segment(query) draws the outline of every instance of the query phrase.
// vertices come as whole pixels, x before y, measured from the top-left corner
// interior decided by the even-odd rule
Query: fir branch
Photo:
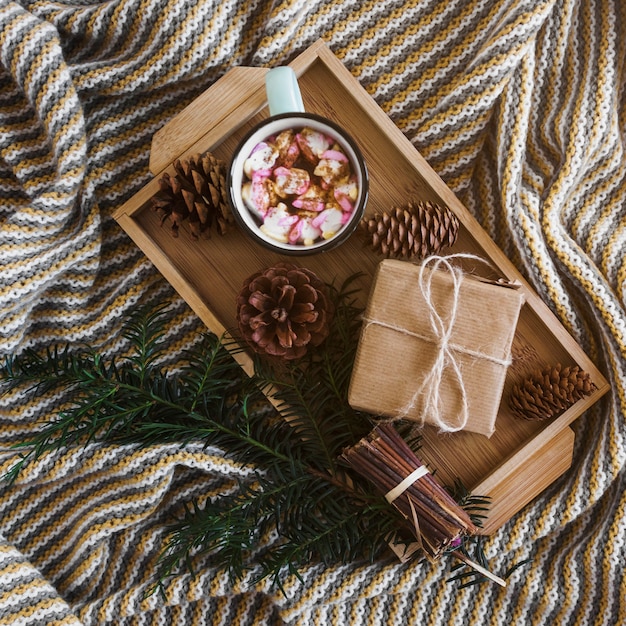
[[[30,384],[55,393],[61,388],[71,396],[66,408],[23,445],[28,451],[8,476],[14,478],[24,463],[54,449],[95,441],[152,444],[174,441],[182,444],[194,440],[221,447],[235,461],[258,468],[253,489],[243,482],[236,497],[225,497],[205,511],[191,505],[181,523],[175,526],[163,554],[163,576],[177,563],[186,562],[195,551],[209,552],[237,577],[242,575],[259,536],[278,531],[286,545],[295,546],[265,553],[263,567],[277,582],[283,567],[293,567],[314,557],[329,562],[383,545],[394,521],[380,512],[384,506],[377,497],[369,515],[360,509],[367,498],[365,491],[358,496],[336,476],[336,452],[352,440],[356,416],[348,407],[339,386],[348,382],[353,354],[343,349],[359,326],[353,322],[348,336],[345,328],[335,327],[334,334],[344,339],[328,342],[329,349],[341,350],[343,382],[337,383],[332,373],[332,361],[323,350],[310,362],[291,372],[294,385],[284,397],[295,398],[306,411],[297,412],[296,427],[269,411],[255,409],[261,394],[255,385],[278,379],[255,377],[251,384],[217,338],[207,334],[174,375],[158,365],[164,350],[164,310],[137,312],[125,334],[131,345],[130,356],[108,361],[88,348],[73,354],[67,349],[52,348],[43,356],[10,359],[1,373],[7,386]],[[335,291],[339,323],[347,306],[345,292]],[[327,368],[323,385],[311,394],[317,374]],[[369,430],[369,423],[361,417],[361,433]],[[285,563],[284,556],[292,555],[296,562]],[[303,433],[315,433],[315,437],[303,437]],[[329,532],[319,532],[325,523]]]
[[[136,367],[136,371],[139,381],[139,386],[142,386],[144,382],[158,367],[157,363],[167,350],[167,345],[164,338],[167,316],[167,305],[162,305],[152,308],[141,306],[137,313],[129,318],[124,326],[123,335],[134,348],[134,353],[127,357],[127,363]]]
[[[473,494],[466,488],[462,481],[456,479],[452,493],[455,499],[467,512],[475,525],[481,528],[490,504],[491,498]],[[455,550],[487,570],[489,569],[489,563],[484,548],[486,538],[483,534],[474,536],[464,537],[462,543]],[[460,581],[460,589],[476,585],[485,582],[489,582],[489,578],[461,562],[452,567],[451,572],[459,572],[447,579],[449,582]],[[507,580],[513,572],[528,563],[530,559],[519,562],[510,568],[503,576],[503,580]]]
[[[278,455],[283,461],[288,458],[288,451],[280,452],[254,438],[242,436],[236,424],[239,412],[244,412],[250,397],[244,403],[228,399],[237,396],[246,376],[214,335],[206,335],[190,355],[188,362],[177,375],[170,375],[156,363],[164,350],[163,327],[164,309],[153,312],[140,311],[129,322],[131,329],[128,335],[134,350],[126,359],[105,361],[100,354],[86,348],[71,354],[69,347],[48,349],[42,357],[31,351],[6,359],[0,373],[3,387],[7,390],[22,388],[39,393],[64,393],[70,397],[67,406],[29,439],[18,444],[16,449],[27,450],[9,472],[6,478],[14,480],[24,465],[48,452],[96,441],[149,445],[168,441],[186,442],[194,439],[217,445],[233,443],[245,447],[249,462],[265,461]]]
[[[235,580],[251,569],[271,578],[280,588],[285,573],[297,574],[298,567],[313,560],[329,563],[376,557],[403,524],[398,513],[359,476],[347,475],[338,458],[342,450],[367,434],[372,426],[369,415],[353,410],[346,400],[360,328],[361,307],[356,306],[350,280],[340,288],[329,286],[335,312],[328,339],[297,363],[257,363],[257,373],[249,380],[218,338],[207,333],[174,371],[161,366],[167,351],[167,309],[141,309],[129,320],[124,334],[130,345],[129,355],[111,360],[88,348],[51,347],[41,355],[31,351],[6,359],[0,370],[2,388],[60,395],[65,401],[61,412],[16,449],[25,451],[6,477],[14,480],[25,463],[62,448],[97,441],[151,445],[167,442],[183,444],[195,441],[221,448],[234,461],[253,468],[252,479],[241,481],[237,489],[201,506],[196,502],[187,503],[182,518],[174,523],[161,555],[161,580],[186,563],[190,569],[195,558],[210,558],[216,565],[225,567]],[[278,416],[259,390],[273,387],[284,411]],[[478,516],[487,502],[466,496],[466,503]],[[280,540],[264,544],[265,538],[279,534]]]
[[[489,508],[491,500],[489,497],[481,496],[471,493],[460,479],[456,479],[453,487],[451,491],[451,495],[462,508],[469,514],[472,521],[478,528],[482,528],[484,519]]]
[[[236,494],[214,501],[202,508],[187,509],[184,517],[173,527],[164,552],[162,577],[170,575],[184,561],[191,568],[193,559],[208,554],[216,565],[226,565],[233,580],[241,578],[246,570],[257,570],[256,581],[268,577],[281,589],[284,573],[297,575],[299,566],[317,561],[329,564],[365,558],[372,560],[388,547],[388,541],[397,529],[399,518],[388,514],[386,503],[377,496],[356,492],[347,485],[315,471],[304,474],[295,472],[291,475],[284,474],[280,483],[258,472],[253,483],[242,482]],[[259,541],[274,531],[279,533],[280,541],[267,546],[260,545]]]

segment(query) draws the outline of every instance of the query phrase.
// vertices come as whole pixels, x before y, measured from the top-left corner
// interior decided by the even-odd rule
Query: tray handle
[[[227,73],[156,132],[152,140],[149,169],[155,176],[159,174],[194,145],[211,129],[223,121],[234,111],[250,98],[250,93],[265,89],[264,81],[268,69],[238,66],[230,69]]]

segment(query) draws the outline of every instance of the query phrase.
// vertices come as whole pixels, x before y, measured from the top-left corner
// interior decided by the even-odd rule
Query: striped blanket
[[[151,137],[159,128],[233,66],[272,66],[286,63],[321,37],[467,206],[609,379],[613,391],[573,424],[576,440],[572,469],[487,540],[486,551],[496,572],[529,557],[533,563],[514,572],[506,588],[488,584],[464,589],[445,581],[450,563],[401,565],[395,558],[328,566],[312,563],[297,577],[286,578],[284,595],[268,582],[231,581],[227,573],[208,564],[191,575],[184,571],[168,580],[162,594],[144,595],[154,581],[156,562],[169,520],[194,496],[231,490],[242,470],[213,449],[165,445],[142,448],[96,444],[48,455],[28,465],[14,484],[0,485],[0,624],[390,624],[591,624],[611,626],[626,623],[626,423],[626,161],[624,157],[626,52],[626,5],[620,0],[274,0],[0,0],[0,351],[4,356],[57,343],[88,343],[109,356],[125,352],[122,324],[139,303],[172,302],[169,332],[173,358],[197,341],[202,324],[113,220],[112,213],[147,183]],[[62,406],[65,398],[10,394],[0,397],[0,469],[4,472],[16,455],[12,448]]]

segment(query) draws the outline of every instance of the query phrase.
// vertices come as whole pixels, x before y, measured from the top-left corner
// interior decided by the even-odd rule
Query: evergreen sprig
[[[487,497],[475,495],[468,491],[462,481],[456,479],[452,493],[455,499],[469,514],[472,521],[478,528],[482,528],[491,500]],[[489,564],[484,547],[486,539],[484,535],[464,536],[460,546],[454,548],[454,549],[489,571]],[[489,581],[487,577],[464,563],[460,561],[450,569],[456,573],[447,580],[451,582],[460,581],[460,589]],[[507,570],[502,578],[506,580],[517,569],[530,562],[529,558],[515,564]]]
[[[312,562],[336,563],[377,557],[403,524],[400,514],[375,492],[367,481],[350,473],[338,460],[341,451],[371,431],[370,415],[353,410],[346,401],[363,309],[356,305],[351,279],[339,288],[328,286],[335,310],[328,339],[297,362],[256,360],[254,377],[247,378],[231,354],[239,348],[224,345],[221,339],[209,333],[173,368],[164,367],[169,348],[166,336],[168,312],[166,307],[141,308],[126,322],[125,335],[130,347],[128,356],[107,359],[91,347],[76,349],[53,347],[40,354],[32,350],[6,359],[0,368],[1,388],[56,395],[66,400],[57,416],[17,447],[22,455],[5,477],[13,481],[25,465],[49,452],[90,442],[133,443],[147,446],[171,441],[183,445],[194,441],[218,447],[234,461],[251,468],[250,477],[239,481],[238,488],[202,503],[188,502],[181,517],[173,523],[161,554],[161,581],[185,564],[192,572],[195,559],[206,559],[238,580],[251,570],[258,580],[267,576],[281,589],[285,575],[298,574],[299,567]],[[487,503],[465,494],[465,505],[483,508]],[[266,400],[261,390],[272,393],[280,414]]]
[[[168,441],[185,442],[194,439],[205,439],[212,444],[239,438],[229,426],[239,408],[227,401],[242,385],[245,376],[213,335],[206,335],[179,372],[173,375],[159,364],[168,349],[164,329],[167,316],[165,307],[141,308],[127,323],[125,334],[132,347],[131,355],[122,359],[107,359],[88,346],[71,352],[69,346],[48,348],[43,355],[30,349],[21,355],[6,357],[0,372],[2,386],[6,392],[19,387],[26,393],[59,393],[70,399],[55,418],[49,421],[31,438],[15,446],[26,451],[8,473],[8,479],[14,479],[29,460],[38,458],[47,452],[95,441],[149,444]]]
[[[173,529],[164,557],[167,569],[199,552],[213,552],[221,563],[227,563],[231,574],[240,577],[249,565],[257,568],[259,579],[269,575],[280,588],[284,574],[297,574],[299,565],[316,561],[329,563],[346,562],[359,558],[374,558],[385,546],[400,524],[397,516],[362,480],[347,476],[338,461],[340,451],[371,430],[370,416],[353,410],[347,402],[347,392],[360,324],[361,311],[352,301],[353,292],[348,281],[339,289],[329,286],[335,313],[329,336],[322,345],[308,352],[306,358],[296,362],[257,359],[252,384],[272,395],[280,410],[280,416],[263,420],[263,427],[255,433],[261,440],[271,436],[272,428],[281,433],[276,441],[287,447],[289,459],[262,465],[253,484],[245,483],[234,496],[220,499],[222,504],[187,511],[184,517]],[[281,538],[269,548],[257,550],[259,538],[275,533]],[[251,528],[255,530],[255,541],[249,541]]]
[[[49,348],[43,355],[32,351],[5,359],[0,373],[4,389],[25,388],[41,393],[63,393],[69,399],[58,415],[18,447],[24,452],[7,476],[11,481],[28,462],[56,450],[95,441],[148,444],[198,441],[222,448],[233,460],[254,468],[254,480],[242,481],[237,491],[211,501],[204,508],[190,502],[182,519],[175,523],[162,555],[162,577],[174,572],[181,562],[190,564],[198,553],[208,554],[215,564],[224,566],[238,579],[251,567],[280,585],[284,572],[296,572],[299,565],[315,560],[332,563],[377,555],[399,523],[385,503],[362,482],[347,480],[336,462],[339,451],[371,428],[367,417],[352,410],[346,400],[360,311],[352,302],[350,290],[331,288],[336,314],[329,339],[300,365],[257,363],[258,374],[249,380],[218,338],[207,333],[174,373],[161,365],[168,349],[165,333],[167,309],[140,309],[127,323],[125,333],[131,347],[129,356],[107,359],[92,349]],[[268,405],[258,388],[275,385],[286,415],[280,417]],[[263,548],[261,538],[278,534],[279,540]]]

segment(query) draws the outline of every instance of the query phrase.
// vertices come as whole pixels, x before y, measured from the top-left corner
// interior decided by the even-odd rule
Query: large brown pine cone
[[[175,176],[165,172],[159,180],[159,191],[151,197],[152,206],[164,223],[169,217],[173,236],[177,237],[181,223],[187,219],[192,238],[196,239],[200,236],[209,237],[211,228],[214,223],[218,232],[223,235],[232,219],[229,206],[224,164],[209,152],[186,160],[176,160],[174,164]]]
[[[374,250],[387,257],[422,258],[439,253],[444,247],[453,245],[458,234],[459,220],[447,207],[430,202],[408,202],[405,206],[393,208],[389,213],[381,213],[362,220],[361,227]]]
[[[326,286],[314,273],[307,269],[288,264],[279,264],[246,278],[237,299],[237,316],[239,328],[244,338],[256,352],[289,359],[301,358],[307,351],[308,345],[318,346],[328,335],[330,322],[333,312],[333,306],[327,296]]]
[[[590,394],[596,387],[588,373],[576,366],[563,367],[561,364],[541,370],[535,373],[514,386],[509,397],[509,405],[514,415],[521,418],[531,420],[542,420],[558,416],[580,399]]]

